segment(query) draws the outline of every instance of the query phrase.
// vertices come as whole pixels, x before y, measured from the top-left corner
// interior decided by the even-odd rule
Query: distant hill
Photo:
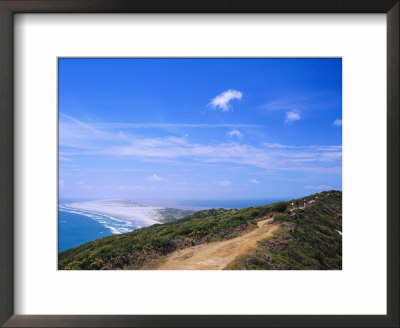
[[[120,235],[113,235],[96,240],[60,253],[58,267],[62,270],[147,269],[156,269],[178,252],[194,249],[198,252],[207,247],[205,254],[213,253],[208,251],[225,244],[240,250],[240,242],[248,236],[262,238],[254,242],[255,246],[242,252],[223,268],[228,269],[263,269],[267,270],[286,269],[341,269],[342,263],[342,193],[338,191],[329,191],[307,196],[306,209],[302,208],[302,197],[298,208],[292,208],[291,203],[296,204],[296,200],[240,209],[212,209],[199,211],[176,221],[159,224]],[[221,243],[230,240],[228,244]],[[273,228],[267,233],[269,227]]]
[[[158,211],[162,218],[159,220],[163,223],[171,222],[185,217],[190,215],[194,213],[196,211],[190,210],[184,210],[172,208],[165,208]]]

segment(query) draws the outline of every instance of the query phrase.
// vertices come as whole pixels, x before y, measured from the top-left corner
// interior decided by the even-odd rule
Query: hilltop
[[[246,269],[341,269],[342,237],[342,195],[340,191],[329,191],[307,196],[306,208],[290,206],[292,202],[296,205],[296,200],[240,209],[212,209],[199,211],[176,221],[159,224],[127,233],[102,238],[68,250],[59,254],[59,269],[103,270],[108,269],[159,269],[195,268]],[[203,265],[210,262],[210,266]]]

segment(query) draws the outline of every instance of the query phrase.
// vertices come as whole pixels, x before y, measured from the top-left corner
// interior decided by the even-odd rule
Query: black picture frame
[[[0,324],[6,327],[198,327],[388,327],[399,327],[399,159],[400,140],[399,127],[399,0],[24,0],[0,0],[0,195]],[[387,315],[292,315],[288,316],[276,315],[229,316],[221,315],[206,316],[168,315],[120,315],[114,316],[104,315],[14,315],[13,280],[14,273],[13,268],[14,163],[13,126],[13,21],[15,13],[385,13],[387,17]]]

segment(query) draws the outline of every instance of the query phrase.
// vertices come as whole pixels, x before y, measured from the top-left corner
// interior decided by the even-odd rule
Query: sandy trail
[[[165,262],[156,269],[160,270],[221,270],[238,256],[246,253],[256,246],[257,241],[272,236],[273,232],[280,226],[276,224],[272,224],[273,219],[266,219],[268,220],[258,221],[256,229],[246,234],[229,240],[218,242],[204,244],[176,251],[167,256]]]

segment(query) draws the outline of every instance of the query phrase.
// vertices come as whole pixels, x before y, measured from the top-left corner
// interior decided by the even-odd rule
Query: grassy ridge
[[[288,202],[279,202],[263,206],[246,208],[239,210],[214,209],[199,211],[177,221],[152,226],[120,235],[115,235],[102,238],[65,251],[59,254],[59,269],[71,270],[78,269],[90,270],[107,269],[135,269],[148,268],[158,258],[175,250],[209,242],[233,238],[246,231],[257,228],[255,223],[270,213],[284,212],[288,206]]]
[[[270,270],[283,269],[290,269],[294,270],[305,269],[315,270],[338,269],[342,269],[342,237],[340,233],[342,230],[342,193],[338,191],[328,191],[306,197],[309,204],[304,211],[303,209],[288,210],[283,214],[275,216],[274,221],[281,223],[279,231],[271,238],[259,242],[257,248],[250,253],[242,256],[238,258],[227,266],[227,269],[266,269]]]

